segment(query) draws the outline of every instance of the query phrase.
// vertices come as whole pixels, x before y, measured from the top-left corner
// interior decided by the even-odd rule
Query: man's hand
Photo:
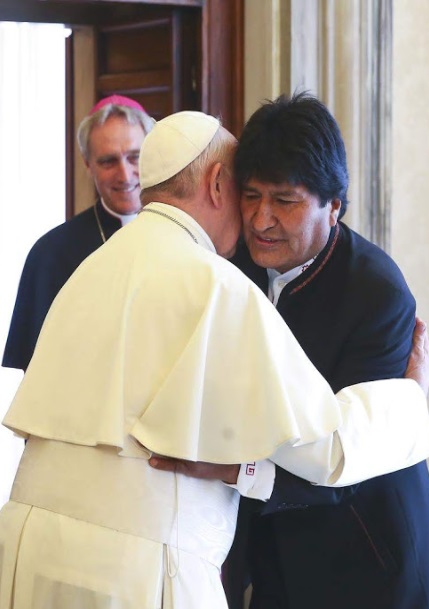
[[[240,465],[234,465],[214,464],[202,462],[195,462],[179,459],[175,459],[157,455],[149,458],[149,464],[156,469],[160,470],[180,473],[191,477],[203,479],[214,479],[221,480],[228,484],[236,484],[240,467]]]
[[[405,375],[405,377],[415,380],[422,388],[426,395],[428,395],[429,387],[429,339],[425,324],[421,319],[417,318],[413,336],[413,345]]]

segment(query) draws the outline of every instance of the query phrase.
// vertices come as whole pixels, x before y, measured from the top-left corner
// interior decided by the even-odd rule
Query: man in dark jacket
[[[236,174],[242,194],[241,202],[245,243],[232,260],[268,295],[310,358],[335,391],[353,383],[402,376],[406,367],[415,321],[415,302],[398,267],[382,250],[365,240],[340,221],[347,208],[348,176],[344,143],[337,123],[322,102],[304,93],[264,104],[249,120],[241,137],[236,157]],[[255,510],[256,501],[241,499],[237,539],[224,572],[231,609],[241,609],[247,562],[253,589],[251,609],[429,609],[429,479],[426,461],[412,467],[344,489],[331,489],[314,486],[277,467],[273,494]]]

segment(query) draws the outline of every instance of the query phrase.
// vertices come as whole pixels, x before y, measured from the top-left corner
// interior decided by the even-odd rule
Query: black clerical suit
[[[429,609],[429,481],[427,465],[423,463],[343,489],[316,487],[276,467],[276,479],[272,497],[265,504],[246,499],[241,500],[237,535],[224,571],[224,579],[231,609],[241,609],[246,567],[245,544],[254,590],[251,608],[259,609]],[[403,376],[406,367],[415,321],[415,303],[397,266],[385,253],[340,223],[332,230],[328,244],[312,265],[283,289],[277,307],[311,360],[336,391],[343,387],[364,381]],[[267,293],[268,285],[267,271],[253,264],[246,248],[241,247],[232,261]]]
[[[6,367],[26,370],[32,356],[45,317],[54,299],[61,288],[83,260],[99,247],[121,226],[120,220],[106,212],[99,200],[96,205],[80,213],[70,220],[51,230],[41,237],[30,250],[23,268],[2,363]]]

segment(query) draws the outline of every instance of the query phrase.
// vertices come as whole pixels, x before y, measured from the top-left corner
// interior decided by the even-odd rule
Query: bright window
[[[0,356],[3,352],[21,271],[28,251],[35,241],[48,230],[64,221],[65,217],[65,37],[68,31],[61,25],[0,22],[0,282],[1,286],[0,321]],[[23,447],[23,441],[1,426],[0,431],[0,506],[7,501],[18,461]],[[22,376],[22,371],[0,368],[0,418],[3,418]]]

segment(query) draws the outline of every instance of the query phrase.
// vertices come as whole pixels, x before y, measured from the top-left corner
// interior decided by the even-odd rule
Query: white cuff
[[[233,488],[237,489],[240,494],[245,497],[267,501],[270,497],[273,491],[275,476],[275,467],[274,463],[268,460],[264,460],[241,465],[236,485],[228,485]]]

